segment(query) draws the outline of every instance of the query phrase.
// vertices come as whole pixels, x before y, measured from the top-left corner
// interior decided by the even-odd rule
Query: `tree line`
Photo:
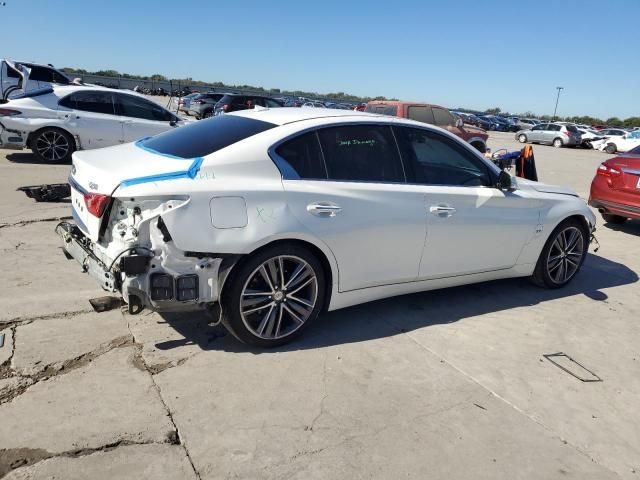
[[[593,125],[606,125],[614,127],[631,128],[640,127],[640,116],[629,117],[625,119],[621,119],[617,117],[610,117],[606,119],[590,116],[556,116],[555,119],[550,115],[538,115],[529,111],[517,114],[504,112],[498,107],[494,107],[485,110],[484,114],[489,114],[507,116],[514,116],[522,118],[537,118],[546,121],[564,121],[578,124]]]

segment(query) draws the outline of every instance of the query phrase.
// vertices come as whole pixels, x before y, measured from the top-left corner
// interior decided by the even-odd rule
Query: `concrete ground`
[[[87,299],[104,295],[74,262],[65,259],[53,230],[58,220],[70,214],[68,203],[36,203],[14,188],[25,185],[66,181],[69,166],[39,165],[29,153],[0,151],[0,332],[0,477],[15,479],[196,479],[240,478],[259,479],[407,478],[454,479],[632,479],[640,477],[640,301],[638,287],[640,221],[619,226],[599,225],[597,235],[602,249],[590,254],[581,273],[569,287],[554,292],[533,287],[525,279],[501,281],[398,297],[325,314],[299,341],[279,350],[259,351],[244,346],[199,315],[126,314],[118,310],[94,314]],[[607,155],[599,152],[534,146],[541,181],[570,185],[585,198],[596,167]],[[603,380],[599,382],[581,382],[542,356],[563,351]],[[510,134],[491,134],[490,147],[519,148]]]

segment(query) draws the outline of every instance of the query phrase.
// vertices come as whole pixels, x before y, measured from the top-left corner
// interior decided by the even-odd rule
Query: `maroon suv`
[[[437,105],[398,101],[372,101],[367,104],[365,112],[375,113],[406,118],[438,126],[445,129],[466,141],[483,154],[486,150],[486,142],[488,138],[486,131],[480,128],[465,125],[445,108]]]

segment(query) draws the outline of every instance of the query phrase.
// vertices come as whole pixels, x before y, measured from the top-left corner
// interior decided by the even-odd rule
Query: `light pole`
[[[555,121],[556,117],[557,108],[560,94],[561,90],[565,89],[563,88],[565,87],[558,86],[556,87],[557,91],[557,96],[552,121]]]

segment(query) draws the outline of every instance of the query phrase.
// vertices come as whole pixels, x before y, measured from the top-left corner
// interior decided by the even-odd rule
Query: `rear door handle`
[[[334,217],[341,212],[342,208],[338,205],[330,202],[319,202],[307,205],[307,211],[311,214],[322,217]]]
[[[457,210],[455,208],[448,205],[433,205],[429,207],[429,212],[434,215],[439,217],[446,218],[450,217],[455,214]]]

